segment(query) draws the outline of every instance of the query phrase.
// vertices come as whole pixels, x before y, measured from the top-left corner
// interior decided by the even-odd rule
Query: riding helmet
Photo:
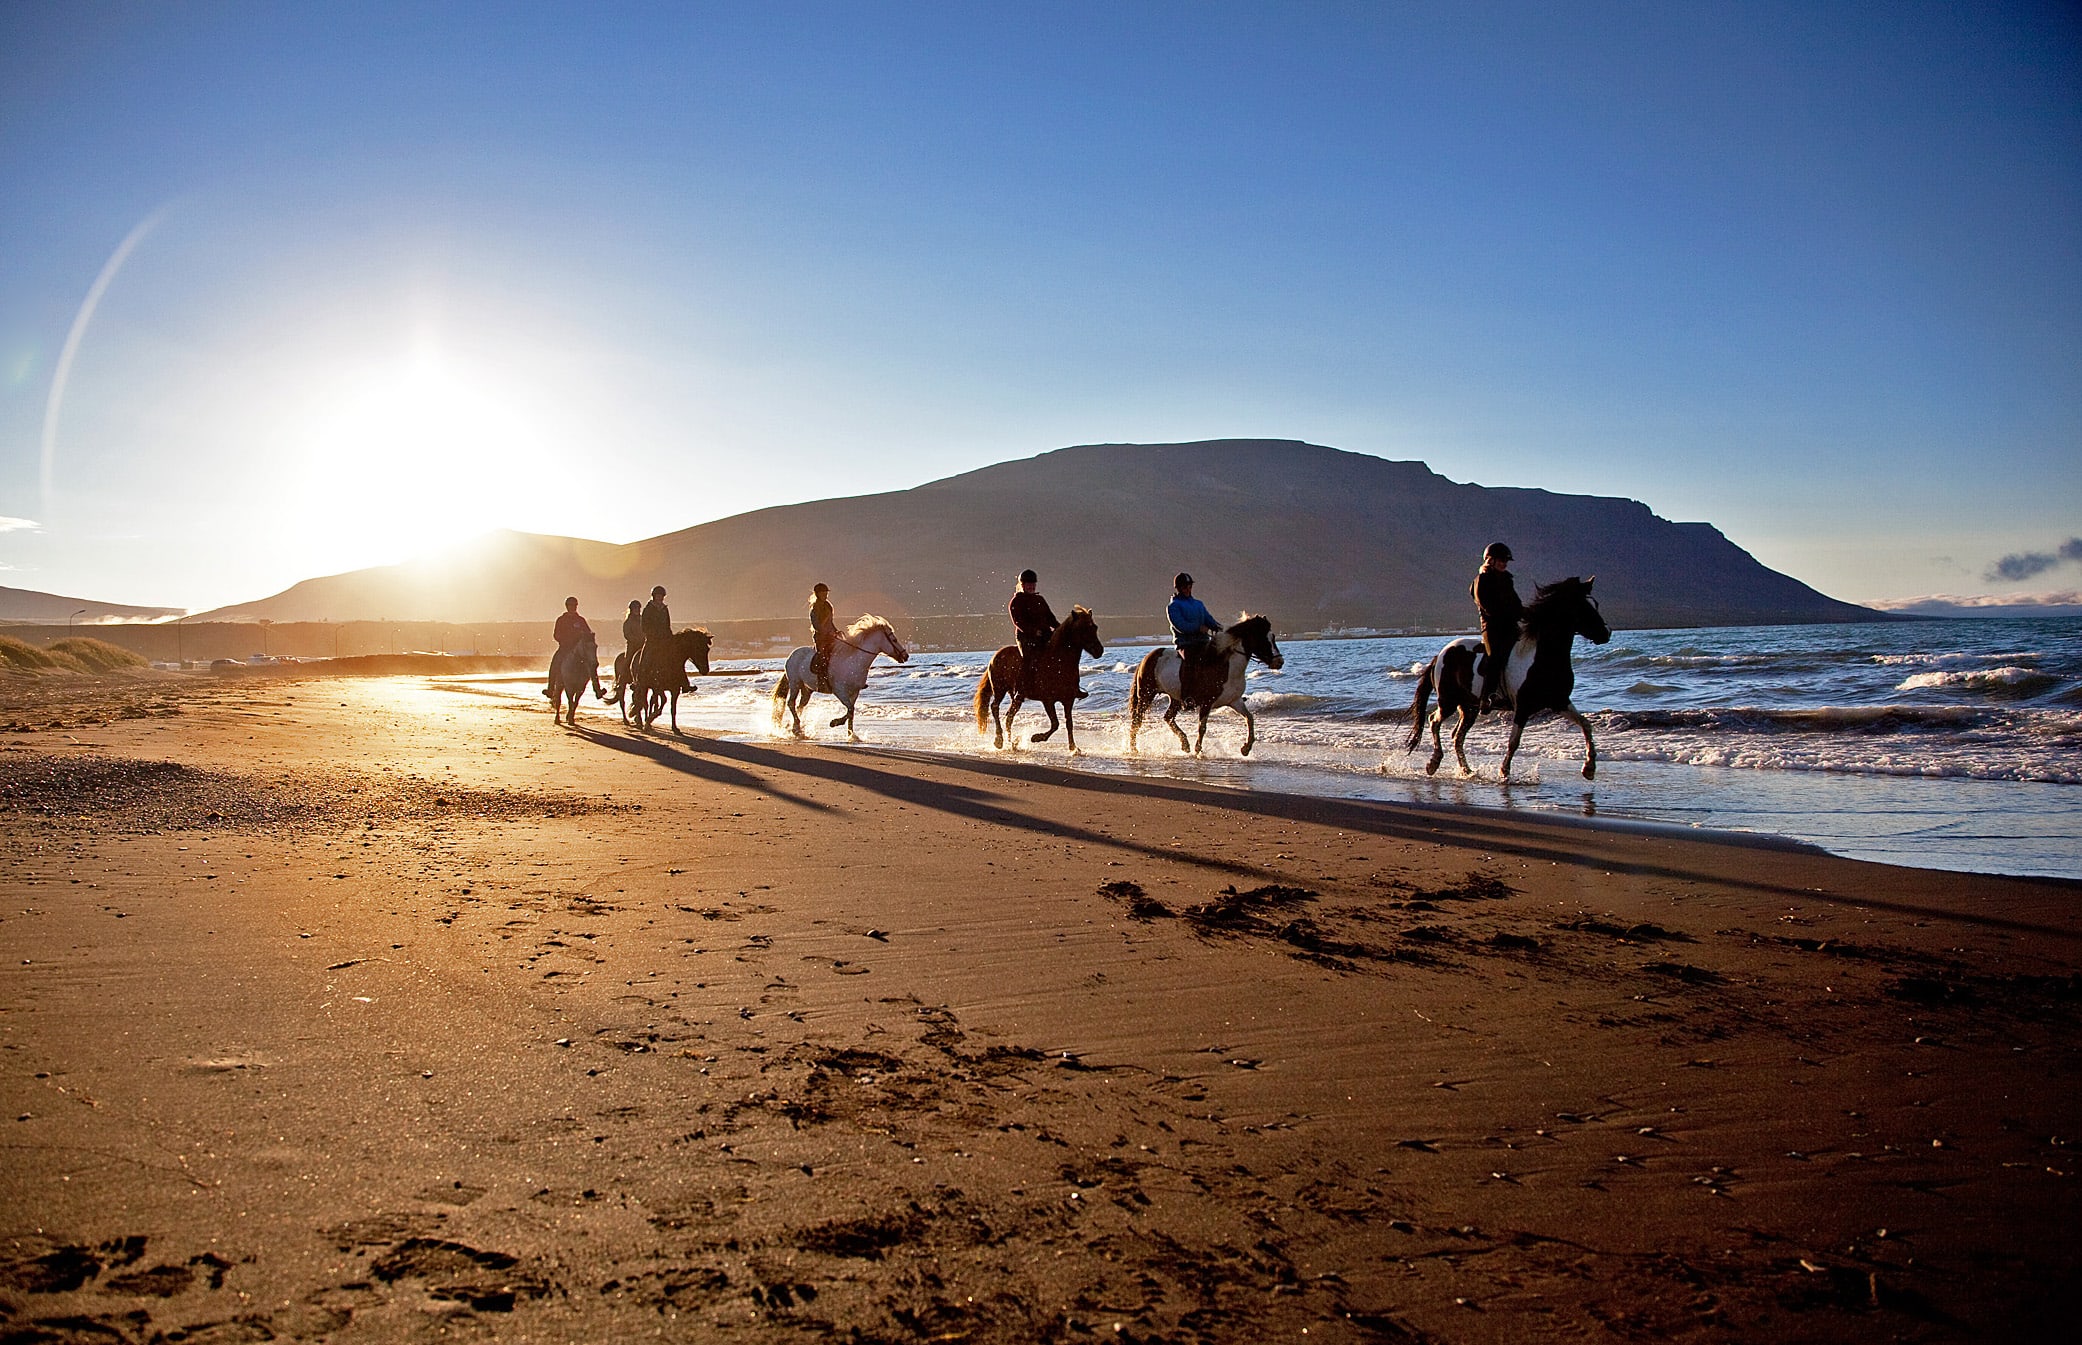
[[[1493,542],[1485,550],[1484,559],[1498,559],[1508,563],[1514,559],[1510,548],[1502,542]]]
[[[1018,577],[1018,581],[1023,584],[1038,584],[1038,575],[1033,569],[1029,568],[1021,571]]]

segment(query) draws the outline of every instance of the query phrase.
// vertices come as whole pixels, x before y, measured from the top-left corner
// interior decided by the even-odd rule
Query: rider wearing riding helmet
[[[1008,610],[1015,629],[1015,636],[1021,656],[1019,686],[1023,695],[1032,695],[1031,671],[1035,658],[1045,647],[1060,624],[1047,601],[1038,591],[1038,574],[1030,568],[1020,572],[1018,587],[1008,603]],[[1076,696],[1081,699],[1088,694],[1080,687]]]
[[[658,585],[653,588],[650,601],[643,607],[639,620],[645,658],[670,662],[672,627],[664,586]],[[687,689],[683,662],[668,668],[654,665],[645,669],[649,675],[646,680],[647,684],[662,689],[670,689],[671,683],[676,680],[681,690]]]
[[[1479,611],[1482,643],[1486,656],[1481,694],[1485,706],[1496,697],[1510,652],[1520,637],[1519,621],[1524,610],[1508,568],[1513,558],[1510,548],[1502,542],[1494,542],[1485,549],[1483,563],[1470,589]]]
[[[1198,685],[1207,680],[1207,670],[1213,665],[1208,656],[1213,635],[1224,630],[1201,601],[1193,596],[1193,576],[1181,571],[1174,579],[1175,596],[1167,607],[1167,619],[1173,632],[1175,645],[1181,656],[1181,689],[1190,703],[1211,699],[1220,686],[1206,687]],[[1189,681],[1200,695],[1188,690]]]
[[[622,628],[628,665],[633,672],[639,652],[644,642],[644,635],[641,616],[642,600],[630,600]]]
[[[828,681],[830,660],[838,635],[833,608],[828,598],[829,588],[827,584],[820,582],[814,584],[810,607],[810,614],[815,652],[811,665],[811,671],[821,684]]]
[[[574,596],[565,599],[565,610],[556,621],[554,628],[556,651],[552,658],[548,679],[543,692],[546,697],[555,698],[554,684],[557,666],[569,649],[582,638],[592,634],[589,624],[578,612],[579,599]]]

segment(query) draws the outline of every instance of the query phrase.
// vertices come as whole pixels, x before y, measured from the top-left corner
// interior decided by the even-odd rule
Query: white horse
[[[1182,661],[1178,650],[1162,648],[1149,651],[1137,669],[1130,694],[1129,751],[1134,752],[1142,718],[1160,694],[1171,699],[1163,721],[1178,737],[1182,749],[1199,754],[1211,710],[1225,706],[1235,709],[1247,723],[1247,738],[1240,751],[1247,757],[1255,744],[1255,721],[1244,701],[1247,663],[1254,657],[1276,671],[1284,665],[1268,617],[1249,616],[1213,637],[1215,654],[1227,660],[1227,673],[1213,698],[1198,704],[1198,734],[1190,742],[1175,720],[1186,704],[1180,685]]]
[[[596,637],[588,633],[583,635],[553,661],[550,685],[553,719],[575,727],[576,710],[589,683],[598,699],[606,702],[608,698],[599,680]]]
[[[828,663],[828,685],[820,687],[810,669],[816,651],[807,645],[793,649],[772,695],[773,721],[780,728],[784,715],[791,717],[795,736],[804,736],[800,713],[813,694],[821,690],[837,696],[846,712],[830,721],[832,727],[845,726],[851,739],[858,740],[853,725],[857,698],[867,682],[870,666],[877,655],[887,655],[899,663],[907,662],[909,655],[888,621],[875,615],[864,615],[838,636]]]

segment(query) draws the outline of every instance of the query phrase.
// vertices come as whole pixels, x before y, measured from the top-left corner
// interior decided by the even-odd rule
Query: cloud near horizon
[[[41,524],[35,520],[8,516],[0,515],[0,533],[19,531],[37,531],[41,529]]]
[[[1872,600],[1863,605],[1884,611],[1938,611],[1947,609],[1996,613],[2008,609],[2039,608],[2082,608],[2082,590],[2056,590],[2024,593],[1963,595],[1959,594],[1933,594],[1916,597]]]
[[[1995,562],[1983,577],[1989,582],[2020,582],[2037,576],[2066,563],[2082,563],[2082,537],[2071,537],[2052,552],[2023,552],[2006,555]]]

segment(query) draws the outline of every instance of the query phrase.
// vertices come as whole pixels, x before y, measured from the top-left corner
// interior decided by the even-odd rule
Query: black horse
[[[1581,729],[1586,746],[1583,778],[1595,778],[1596,754],[1589,723],[1570,703],[1575,680],[1570,656],[1576,635],[1602,645],[1612,636],[1591,594],[1594,578],[1573,577],[1540,587],[1521,618],[1521,637],[1508,654],[1502,688],[1511,696],[1512,726],[1500,773],[1506,780],[1526,723],[1539,714],[1553,712]],[[1444,755],[1439,728],[1448,714],[1459,715],[1451,740],[1462,774],[1473,774],[1464,751],[1464,739],[1481,711],[1475,665],[1481,649],[1480,640],[1465,638],[1447,644],[1420,675],[1411,707],[1412,727],[1404,750],[1416,749],[1425,727],[1427,703],[1436,689],[1439,704],[1430,721],[1434,751],[1424,770],[1435,773]]]
[[[615,693],[602,699],[619,706],[625,723],[646,729],[666,708],[669,695],[672,732],[678,733],[676,715],[678,695],[688,687],[685,668],[691,660],[699,674],[708,675],[712,639],[707,629],[697,627],[680,631],[656,643],[663,647],[655,650],[648,644],[638,655],[639,668],[630,669],[626,652],[615,659]]]

